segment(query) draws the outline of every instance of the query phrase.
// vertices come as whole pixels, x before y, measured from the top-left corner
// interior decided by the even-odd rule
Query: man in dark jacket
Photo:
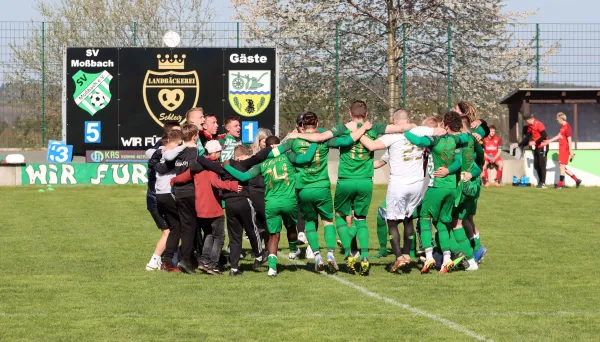
[[[166,259],[173,256],[181,238],[181,260],[178,264],[179,269],[186,273],[194,273],[197,266],[197,260],[193,255],[194,240],[196,235],[197,225],[195,207],[195,198],[194,185],[193,181],[188,181],[177,185],[173,187],[173,192],[175,196],[180,220],[180,237],[172,230],[167,241],[167,246],[165,252]],[[162,173],[166,173],[170,168],[174,168],[176,175],[182,174],[189,168],[192,163],[198,163],[197,169],[207,169],[222,175],[226,173],[219,164],[208,160],[202,155],[198,155],[197,143],[199,130],[195,125],[189,124],[185,124],[182,129],[184,144],[172,150],[166,151],[162,156],[161,162],[155,166],[156,172]]]
[[[527,114],[523,114],[523,118],[528,125],[528,130],[525,137],[519,146],[524,146],[525,141],[530,146],[533,152],[534,164],[533,162],[534,168],[538,176],[538,185],[535,187],[545,189],[546,185],[547,147],[543,145],[543,142],[548,139],[546,130],[544,124],[540,121],[536,119],[532,113]]]
[[[223,196],[225,203],[228,233],[230,244],[230,262],[231,266],[230,275],[235,276],[243,274],[238,268],[242,244],[242,229],[245,230],[250,242],[255,258],[254,268],[258,268],[266,261],[261,244],[261,240],[259,231],[255,221],[256,211],[251,201],[248,186],[248,182],[242,182],[243,190],[239,192],[224,191]],[[271,147],[267,147],[250,158],[250,151],[245,145],[239,145],[234,150],[234,158],[229,161],[229,165],[237,170],[244,172],[249,170],[253,166],[262,162],[268,157],[271,151]],[[236,180],[228,173],[223,176],[223,180]]]

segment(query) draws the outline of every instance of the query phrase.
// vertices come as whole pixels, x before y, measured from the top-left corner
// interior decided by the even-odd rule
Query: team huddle
[[[162,233],[146,269],[191,273],[200,270],[208,274],[222,274],[228,262],[230,276],[241,276],[242,241],[245,233],[251,245],[255,271],[267,264],[269,277],[278,275],[279,244],[282,227],[286,229],[290,259],[301,257],[299,246],[307,244],[305,256],[314,259],[314,271],[335,273],[340,270],[334,252],[338,246],[342,249],[346,273],[368,275],[370,270],[368,214],[372,199],[374,169],[389,163],[390,175],[386,198],[378,210],[377,235],[380,248],[374,258],[388,256],[388,242],[396,259],[389,267],[389,272],[401,272],[417,264],[423,274],[435,268],[444,273],[460,268],[470,271],[476,270],[487,249],[480,244],[479,232],[474,222],[482,181],[479,177],[488,161],[481,143],[491,133],[485,121],[478,119],[475,107],[464,101],[442,117],[428,117],[418,126],[412,123],[408,112],[401,110],[394,113],[391,124],[376,124],[368,121],[367,104],[362,101],[354,101],[349,108],[350,121],[327,130],[321,128],[316,114],[308,111],[297,118],[297,129],[282,140],[261,128],[251,147],[241,143],[239,118],[232,117],[225,120],[225,136],[216,136],[217,124],[215,115],[204,115],[202,108],[192,108],[186,115],[187,123],[181,126],[176,122],[166,122],[164,136],[155,147],[147,151],[149,168],[148,209]],[[338,149],[340,153],[337,184],[332,198],[328,164],[329,149]],[[228,257],[222,256],[225,239],[225,220],[229,240]],[[374,160],[374,150],[386,150],[381,160]],[[402,248],[399,229],[401,222],[404,228]],[[319,217],[322,223],[322,239],[319,235]]]

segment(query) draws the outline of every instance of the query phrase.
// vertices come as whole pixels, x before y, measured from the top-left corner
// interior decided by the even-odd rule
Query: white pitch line
[[[511,311],[501,312],[493,311],[491,312],[478,312],[462,313],[442,314],[442,316],[480,316],[565,316],[600,315],[600,312],[581,312],[567,311],[545,312],[542,311],[538,312],[531,312]]]
[[[324,275],[338,282],[354,289],[368,296],[378,299],[402,309],[412,312],[414,314],[425,317],[443,324],[452,329],[453,330],[460,332],[477,340],[493,342],[493,340],[489,339],[454,322],[439,316],[411,306],[410,305],[401,303],[393,299],[386,297],[380,295],[367,289],[337,276],[324,273]],[[297,265],[306,266],[306,263],[294,260],[289,261]],[[285,256],[280,252],[277,253],[283,259]]]

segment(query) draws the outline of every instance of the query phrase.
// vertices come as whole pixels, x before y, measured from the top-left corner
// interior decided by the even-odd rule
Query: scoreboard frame
[[[62,140],[73,146],[73,155],[84,156],[88,150],[145,150],[153,146],[162,135],[162,123],[169,120],[175,120],[185,124],[185,112],[193,107],[204,107],[204,114],[215,113],[220,124],[220,130],[225,117],[239,116],[241,123],[258,122],[258,126],[273,130],[275,135],[279,135],[279,51],[275,48],[191,48],[187,47],[165,48],[122,47],[114,48],[84,47],[71,47],[63,46],[62,110]],[[99,122],[100,140],[92,142],[85,142],[85,127],[90,121]]]

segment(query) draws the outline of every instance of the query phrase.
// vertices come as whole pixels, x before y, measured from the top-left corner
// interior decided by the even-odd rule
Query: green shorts
[[[463,220],[467,218],[469,215],[473,215],[476,211],[476,197],[470,196],[466,196],[463,194],[461,198],[460,202],[458,206],[454,207],[453,212],[453,217]]]
[[[421,207],[420,218],[425,219],[430,219],[433,221],[448,223],[452,221],[452,217],[456,193],[456,189],[450,188],[446,188],[430,187],[426,192]]]
[[[336,187],[334,200],[335,206],[335,211],[346,216],[352,215],[353,209],[355,217],[366,217],[371,203],[373,190],[373,183],[371,178],[362,178],[360,179],[338,179]]]
[[[333,207],[330,188],[304,188],[299,190],[298,197],[299,195],[299,205],[302,216],[305,221],[316,221],[320,215],[321,220],[333,221]]]
[[[297,221],[297,205],[295,201],[276,201],[272,202],[266,202],[265,207],[265,213],[267,229],[270,234],[280,233],[282,229],[282,224],[288,229],[296,225]]]

